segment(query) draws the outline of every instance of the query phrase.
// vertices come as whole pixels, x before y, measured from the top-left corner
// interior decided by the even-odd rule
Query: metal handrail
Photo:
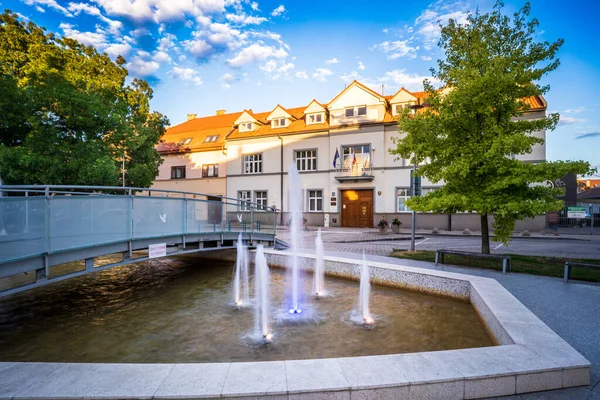
[[[250,205],[255,209],[265,208],[273,212],[281,212],[281,210],[271,206],[267,206],[246,200],[224,196],[207,194],[205,193],[163,189],[133,187],[111,186],[92,186],[70,185],[0,185],[0,194],[2,191],[11,192],[24,192],[49,193],[63,193],[68,194],[73,193],[51,189],[71,189],[108,190],[123,191],[130,195],[133,192],[148,192],[150,198],[152,192],[167,193],[174,193],[195,196],[201,196],[219,198],[222,200],[231,200],[238,204],[242,203]],[[92,195],[97,193],[87,192],[77,192],[77,194],[87,194]]]

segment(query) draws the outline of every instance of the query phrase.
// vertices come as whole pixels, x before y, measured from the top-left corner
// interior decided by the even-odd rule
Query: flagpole
[[[416,222],[416,213],[414,209],[413,208],[412,213],[411,242],[410,247],[410,251],[413,252],[415,251],[415,240],[416,226],[415,228]],[[414,165],[413,163],[412,184],[412,196],[416,196],[416,162]]]

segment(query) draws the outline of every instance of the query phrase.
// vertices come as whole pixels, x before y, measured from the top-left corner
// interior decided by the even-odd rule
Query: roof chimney
[[[226,112],[226,110],[222,109],[218,110],[216,110],[216,114],[217,116],[220,115],[224,115]]]
[[[187,120],[189,121],[195,119],[196,119],[197,115],[198,114],[189,114],[188,112],[187,116]]]

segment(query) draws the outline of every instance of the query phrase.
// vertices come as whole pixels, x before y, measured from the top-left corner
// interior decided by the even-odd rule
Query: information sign
[[[162,257],[166,256],[166,243],[161,243],[159,244],[153,244],[149,246],[149,259]]]
[[[567,217],[569,218],[573,218],[582,219],[586,218],[585,207],[571,206],[569,206],[568,209]]]

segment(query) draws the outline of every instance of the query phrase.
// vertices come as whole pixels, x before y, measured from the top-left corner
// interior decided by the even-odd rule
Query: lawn
[[[564,261],[580,262],[600,265],[600,260],[581,259],[573,258],[561,258],[537,256],[511,255],[511,268],[512,272],[558,277],[564,277]],[[453,265],[477,268],[491,269],[501,271],[502,269],[502,260],[498,259],[486,259],[468,256],[446,254],[444,257],[444,263]],[[435,262],[435,251],[417,251],[413,252],[395,249],[389,256],[400,258],[431,262]],[[587,269],[580,267],[571,267],[571,279],[596,282],[600,282],[600,269]]]

